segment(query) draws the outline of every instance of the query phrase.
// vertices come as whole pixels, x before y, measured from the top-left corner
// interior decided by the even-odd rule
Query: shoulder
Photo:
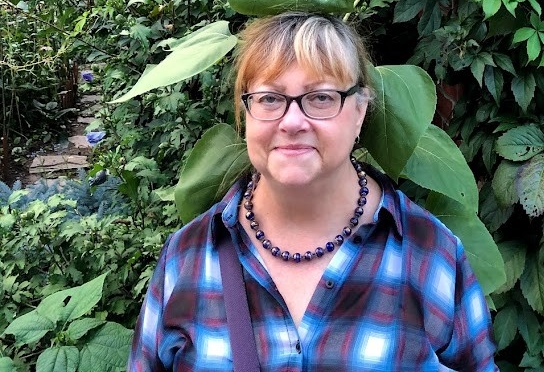
[[[455,259],[456,253],[461,241],[456,237],[448,227],[435,216],[423,207],[419,205],[406,196],[402,191],[398,190],[390,179],[383,173],[369,166],[367,172],[381,186],[383,195],[378,216],[379,219],[386,219],[395,230],[405,249],[409,249],[421,252],[427,254],[434,252],[441,254],[447,253]]]
[[[403,237],[419,248],[426,250],[436,249],[440,247],[446,247],[455,251],[460,241],[447,226],[435,216],[426,209],[409,199],[405,194],[396,189],[395,196],[398,204],[399,216],[402,225]]]
[[[186,224],[170,235],[165,245],[166,255],[166,259],[184,253],[189,253],[195,250],[200,253],[207,247],[213,247],[215,242],[214,235],[214,224],[219,223],[229,224],[229,216],[232,220],[232,215],[237,213],[237,207],[241,194],[240,182],[236,182],[229,190],[222,200],[215,203],[207,210]]]

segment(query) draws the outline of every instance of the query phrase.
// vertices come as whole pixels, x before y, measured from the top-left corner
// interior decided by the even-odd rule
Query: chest
[[[309,278],[290,279],[287,275],[277,282],[295,290],[286,295],[276,293],[273,288],[268,290],[259,283],[250,279],[246,281],[250,309],[259,358],[266,371],[281,371],[326,370],[327,366],[336,366],[335,371],[349,371],[438,370],[438,360],[428,339],[422,319],[422,314],[418,315],[419,301],[414,295],[410,301],[414,303],[409,307],[400,306],[400,298],[413,295],[399,286],[396,292],[392,289],[378,286],[371,282],[343,283],[335,282],[333,278],[319,278],[306,308],[285,308],[282,298],[287,302],[300,291],[311,287],[297,284]],[[178,298],[178,292],[170,300],[177,302],[175,317],[164,316],[175,321],[166,325],[166,340],[175,341],[179,363],[202,367],[204,371],[211,366],[218,366],[218,370],[231,370],[231,356],[228,327],[224,318],[222,299],[220,295],[195,296],[186,291],[186,298]],[[297,327],[292,320],[298,311],[303,313]],[[198,313],[192,312],[196,309],[201,309]]]

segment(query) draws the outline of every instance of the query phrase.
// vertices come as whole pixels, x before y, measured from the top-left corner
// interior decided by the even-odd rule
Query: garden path
[[[94,93],[81,93],[77,101],[78,114],[76,119],[71,122],[69,129],[70,136],[64,141],[55,146],[55,150],[44,154],[37,155],[29,166],[27,184],[34,183],[41,179],[51,182],[73,175],[77,169],[89,167],[88,158],[92,152],[92,146],[85,135],[85,129],[91,122],[95,120],[94,115],[100,108],[101,96]]]

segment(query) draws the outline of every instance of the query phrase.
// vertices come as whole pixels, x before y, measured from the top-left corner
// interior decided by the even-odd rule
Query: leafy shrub
[[[168,231],[172,231],[178,219],[170,217],[175,206],[162,203],[158,197],[152,197],[136,187],[135,192],[140,192],[139,204],[133,203],[117,190],[122,189],[123,180],[112,176],[99,186],[90,186],[85,174],[81,171],[79,180],[69,180],[64,185],[40,183],[21,191],[16,184],[12,189],[0,182],[0,281],[0,334],[17,318],[35,308],[42,299],[60,290],[81,285],[105,273],[110,273],[104,281],[104,293],[97,305],[95,316],[103,320],[107,318],[129,328],[133,327],[145,292],[144,288],[152,272],[157,256]],[[21,360],[27,365],[35,363],[37,355],[48,347],[47,341],[36,344],[27,340],[21,345],[15,345],[4,337],[0,342],[0,351],[14,360]],[[139,176],[134,175],[131,182],[146,183],[137,181]],[[135,211],[134,206],[142,207],[143,211]],[[143,199],[154,201],[144,204]],[[62,328],[59,334],[67,330]]]

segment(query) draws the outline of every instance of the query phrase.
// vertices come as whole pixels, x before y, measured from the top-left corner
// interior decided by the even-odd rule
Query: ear
[[[364,88],[362,93],[362,97],[357,97],[357,110],[358,114],[356,127],[356,131],[355,136],[359,136],[364,120],[366,116],[368,105],[368,101],[369,93],[368,88]],[[362,98],[362,102],[360,101]]]

